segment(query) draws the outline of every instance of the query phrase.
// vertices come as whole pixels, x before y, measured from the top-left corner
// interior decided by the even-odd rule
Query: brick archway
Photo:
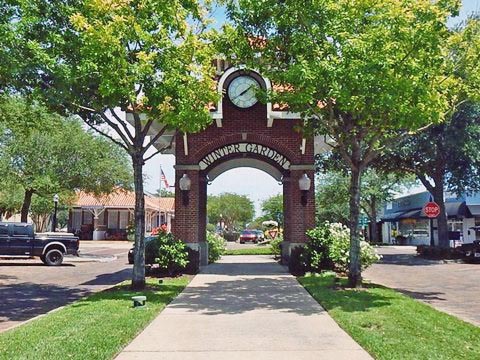
[[[282,262],[288,263],[292,248],[303,245],[307,240],[305,231],[314,226],[315,218],[314,189],[314,139],[304,135],[301,131],[303,123],[299,114],[291,113],[274,104],[263,104],[259,102],[247,108],[241,108],[235,105],[228,95],[228,87],[233,80],[240,76],[252,76],[264,88],[269,88],[271,83],[257,73],[240,69],[230,68],[220,74],[218,80],[219,92],[225,94],[220,101],[211,112],[214,121],[206,130],[195,134],[178,134],[175,139],[176,177],[175,221],[173,231],[175,236],[185,241],[194,252],[196,258],[192,259],[195,267],[208,264],[208,248],[206,244],[206,207],[208,174],[218,175],[228,169],[242,165],[260,168],[282,182],[284,199],[284,243],[282,247]],[[191,187],[188,193],[188,204],[179,187],[179,179],[185,174],[191,179]],[[305,174],[311,179],[311,186],[303,200],[298,181]]]

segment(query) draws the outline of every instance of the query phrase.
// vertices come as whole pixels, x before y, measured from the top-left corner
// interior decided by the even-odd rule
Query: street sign
[[[272,239],[272,240],[275,239],[278,233],[278,230],[276,229],[271,229],[273,230],[268,230],[268,233]]]
[[[430,202],[429,202],[424,206],[423,211],[428,218],[433,218],[431,219],[438,217],[440,214],[440,208],[438,204],[432,201]]]

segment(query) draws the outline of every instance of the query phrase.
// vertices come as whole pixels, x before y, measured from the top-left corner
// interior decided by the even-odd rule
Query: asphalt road
[[[64,305],[92,293],[103,289],[130,278],[132,265],[128,265],[127,252],[131,245],[127,242],[81,242],[80,248],[83,259],[66,258],[61,267],[47,267],[38,259],[10,259],[0,258],[0,332],[12,327],[20,323]]]
[[[405,294],[431,305],[441,311],[446,312],[472,324],[480,326],[480,313],[477,306],[480,293],[480,264],[468,264],[425,260],[416,256],[415,246],[389,246],[387,247],[379,247],[379,252],[383,257],[380,263],[374,265],[365,271],[363,275],[368,280],[397,290]]]

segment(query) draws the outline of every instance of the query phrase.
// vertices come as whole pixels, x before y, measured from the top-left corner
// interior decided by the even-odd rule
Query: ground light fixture
[[[304,207],[307,203],[307,196],[311,186],[311,180],[305,172],[300,178],[298,182],[299,183],[299,187],[301,191],[301,202]]]
[[[187,206],[189,201],[189,192],[191,188],[191,180],[185,172],[182,177],[179,181],[179,187],[182,193],[182,201],[184,206]]]
[[[52,220],[52,232],[54,232],[56,231],[57,221],[57,212],[58,208],[59,196],[60,195],[56,194],[53,196],[54,206],[54,212]]]

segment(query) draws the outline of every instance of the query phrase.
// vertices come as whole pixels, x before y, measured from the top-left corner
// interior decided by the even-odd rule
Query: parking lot
[[[47,267],[38,258],[32,259],[14,259],[0,258],[0,331],[5,330],[19,323],[69,303],[84,296],[130,278],[132,266],[127,263],[127,252],[132,244],[128,242],[91,242],[83,241],[80,245],[82,258],[66,257],[63,264],[58,267]]]
[[[409,246],[390,246],[377,248],[383,258],[381,262],[372,266],[364,272],[364,277],[372,282],[396,289],[406,294],[431,305],[440,310],[449,313],[475,325],[480,326],[480,313],[478,309],[478,301],[480,294],[480,264],[468,264],[427,260],[416,257],[415,247]]]

